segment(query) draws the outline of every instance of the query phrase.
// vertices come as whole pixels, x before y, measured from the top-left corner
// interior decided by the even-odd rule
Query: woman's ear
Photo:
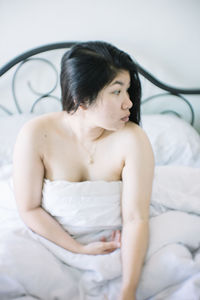
[[[82,103],[80,104],[79,104],[78,108],[85,110],[88,108],[87,104],[83,103]],[[75,107],[77,104],[77,103],[76,99],[73,99],[74,105]]]
[[[79,105],[81,109],[86,110],[88,109],[89,105],[88,103],[82,103]]]
[[[87,110],[87,106],[84,104],[80,104],[79,107],[84,110]]]

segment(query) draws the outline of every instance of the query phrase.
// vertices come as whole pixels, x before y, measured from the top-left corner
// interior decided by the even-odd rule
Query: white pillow
[[[28,121],[36,116],[36,114],[33,114],[27,113],[25,114],[21,114],[9,116],[0,117],[0,166],[7,165],[5,164],[10,164],[12,161],[12,155],[15,142],[19,131],[24,124]]]
[[[141,124],[144,130],[147,134],[151,142],[155,157],[155,161],[156,165],[182,165],[196,167],[200,167],[200,136],[196,130],[187,122],[174,115],[143,115],[141,119]]]

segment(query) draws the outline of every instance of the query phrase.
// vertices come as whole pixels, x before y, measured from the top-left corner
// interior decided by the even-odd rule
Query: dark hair
[[[129,71],[131,80],[131,84],[128,92],[133,105],[130,111],[130,120],[138,124],[140,123],[140,110],[141,90],[141,86],[136,65],[128,54],[120,50],[114,46],[108,43],[100,41],[92,41],[88,42],[76,43],[74,46],[63,55],[61,62],[61,71],[60,78],[63,110],[69,112],[76,111],[80,105],[91,105],[97,97],[99,92],[115,78],[120,71],[125,70]]]

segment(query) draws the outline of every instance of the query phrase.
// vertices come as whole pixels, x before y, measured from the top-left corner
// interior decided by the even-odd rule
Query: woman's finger
[[[107,241],[106,236],[105,238],[104,236],[100,238],[100,241],[105,242]]]
[[[115,241],[111,241],[113,242],[105,242],[104,245],[104,249],[106,250],[115,249],[120,247],[120,243]]]
[[[116,235],[116,241],[121,242],[121,234],[120,230],[117,230]]]
[[[118,242],[119,240],[119,235],[118,230],[116,230],[114,236],[112,240]]]
[[[111,236],[111,240],[112,242],[115,238],[116,232],[117,231],[113,230]]]

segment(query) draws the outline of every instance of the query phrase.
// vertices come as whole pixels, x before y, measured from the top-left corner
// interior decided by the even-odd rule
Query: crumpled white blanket
[[[6,276],[24,288],[24,295],[45,300],[57,299],[86,300],[117,300],[121,281],[121,266],[120,249],[106,255],[89,255],[75,254],[65,250],[28,229],[19,219],[14,202],[11,183],[1,181],[0,189],[7,198],[3,205],[1,199],[0,212],[1,227],[0,232],[0,288],[2,279]],[[137,293],[137,300],[147,299],[156,300],[162,299],[177,300],[200,300],[200,294],[200,170],[187,167],[164,166],[156,168],[150,210],[150,241]],[[122,181],[109,182],[101,181],[74,183],[63,181],[53,181],[45,180],[43,192],[43,207],[52,214],[73,237],[83,243],[87,243],[97,240],[102,236],[110,237],[112,230],[121,228],[121,213],[120,208]],[[14,298],[3,298],[0,291],[0,299],[16,299]]]

